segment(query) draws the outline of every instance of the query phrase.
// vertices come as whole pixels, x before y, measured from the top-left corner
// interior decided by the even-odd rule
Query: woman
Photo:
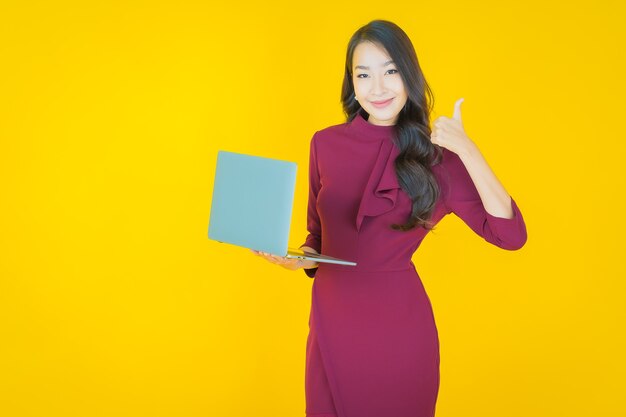
[[[526,228],[520,210],[491,170],[475,144],[464,132],[460,108],[462,99],[456,102],[452,118],[441,116],[429,128],[429,116],[432,109],[432,94],[421,70],[411,40],[398,26],[388,21],[375,20],[357,30],[348,44],[342,100],[348,122],[317,131],[310,142],[308,234],[302,250],[357,261],[357,267],[288,259],[252,251],[268,260],[291,270],[302,268],[309,277],[314,277],[306,361],[306,412],[308,417],[425,417],[434,415],[439,385],[439,341],[431,305],[411,258],[425,236],[445,215],[453,213],[491,244],[510,250],[520,249],[526,243]]]

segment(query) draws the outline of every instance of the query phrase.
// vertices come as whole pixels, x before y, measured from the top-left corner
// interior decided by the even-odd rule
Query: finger
[[[277,264],[278,262],[278,260],[274,257],[270,255],[269,255],[265,257],[265,259],[272,263]]]
[[[274,262],[274,259],[272,255],[266,252],[260,252],[261,256],[267,260],[270,261]]]
[[[462,122],[461,113],[461,105],[464,100],[464,98],[461,98],[457,100],[454,107],[454,111],[453,118],[459,121],[460,122]]]
[[[270,255],[273,260],[277,263],[282,263],[283,261],[283,257],[282,257],[275,255]]]

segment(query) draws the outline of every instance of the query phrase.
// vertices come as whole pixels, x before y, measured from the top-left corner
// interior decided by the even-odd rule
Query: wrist
[[[478,148],[476,145],[472,140],[468,138],[468,142],[459,150],[458,155],[462,160],[466,160],[470,159],[475,158],[475,157],[479,151],[478,152]]]
[[[318,267],[318,263],[314,261],[310,260],[301,260],[302,268],[305,269],[313,269]]]

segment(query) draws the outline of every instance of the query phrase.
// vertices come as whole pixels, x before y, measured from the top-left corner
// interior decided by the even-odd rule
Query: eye
[[[365,74],[361,73],[362,74],[358,74],[357,73],[356,78],[363,78],[367,77],[368,75],[369,74]],[[394,71],[391,73],[393,74],[398,73],[398,70],[394,69],[391,69],[386,72]],[[361,77],[361,76],[365,76],[365,77]]]

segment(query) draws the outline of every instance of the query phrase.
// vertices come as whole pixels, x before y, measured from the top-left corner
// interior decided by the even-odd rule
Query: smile
[[[374,102],[374,101],[371,102],[375,107],[380,108],[384,107],[390,103],[394,99],[392,98],[385,101]]]

